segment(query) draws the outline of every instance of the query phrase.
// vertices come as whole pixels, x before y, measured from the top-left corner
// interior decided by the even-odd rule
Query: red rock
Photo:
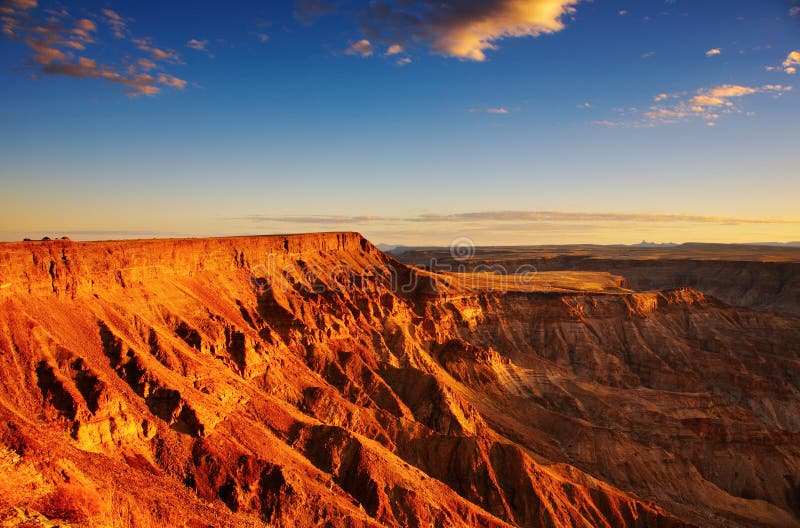
[[[797,395],[800,331],[797,319],[731,307],[691,289],[641,293],[469,292],[434,274],[413,270],[384,255],[355,232],[289,236],[84,243],[63,241],[0,244],[0,513],[17,524],[45,518],[61,523],[119,526],[413,526],[560,527],[799,526],[800,406]],[[417,287],[405,292],[396,287],[417,275]]]

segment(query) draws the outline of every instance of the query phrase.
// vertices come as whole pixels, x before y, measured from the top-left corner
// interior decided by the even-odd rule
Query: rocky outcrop
[[[606,272],[625,278],[628,287],[638,290],[656,290],[689,287],[734,305],[760,310],[800,316],[800,251],[796,248],[776,248],[749,246],[686,244],[673,248],[659,249],[596,246],[590,248],[565,246],[561,248],[547,247],[509,250],[504,248],[481,248],[472,259],[455,261],[448,250],[407,251],[397,256],[403,263],[425,266],[432,262],[447,269],[516,269],[524,265],[540,272],[563,271]]]
[[[12,523],[130,526],[401,526],[570,527],[799,526],[800,406],[798,387],[800,328],[797,319],[731,307],[688,287],[660,292],[550,293],[465,290],[433,273],[411,269],[386,256],[355,232],[291,236],[94,243],[57,241],[0,245],[0,519]]]

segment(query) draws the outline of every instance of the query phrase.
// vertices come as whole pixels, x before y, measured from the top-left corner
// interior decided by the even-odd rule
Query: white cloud
[[[102,12],[106,19],[106,21],[115,37],[118,39],[124,39],[129,34],[128,21],[116,12],[110,9],[103,9]]]
[[[435,53],[464,60],[485,61],[487,52],[498,49],[498,41],[510,38],[532,37],[559,32],[565,28],[566,19],[575,13],[575,7],[581,0],[461,0],[454,2],[444,2],[440,0],[416,0],[391,2],[370,2],[369,6],[356,10],[366,36],[380,35],[382,40],[388,43],[411,40],[428,47]],[[322,5],[326,12],[331,12],[331,3],[312,0],[305,0],[304,4]]]
[[[187,42],[186,46],[191,49],[199,51],[207,51],[208,40],[191,39]]]
[[[675,94],[661,93],[654,97],[654,104],[644,111],[640,111],[632,109],[627,112],[619,112],[620,118],[616,120],[606,120],[593,122],[592,124],[609,127],[649,127],[701,120],[712,126],[718,122],[725,115],[738,114],[753,115],[743,109],[738,100],[747,96],[770,93],[778,97],[792,90],[792,86],[773,84],[758,86],[729,85],[720,86]]]
[[[474,113],[483,113],[499,115],[506,115],[511,113],[514,109],[507,107],[501,106],[499,107],[471,108],[469,110],[469,112]]]
[[[710,57],[718,55],[720,55],[722,52],[720,48],[712,48],[705,53],[706,56]]]
[[[800,64],[800,51],[791,51],[788,55],[786,59],[782,64],[786,73],[791,74],[797,73],[796,66]]]
[[[357,55],[363,57],[369,57],[373,55],[373,50],[372,45],[370,41],[366,39],[362,39],[354,43],[348,47],[345,51],[346,54],[351,55]]]
[[[137,46],[139,50],[150,53],[154,60],[176,63],[180,61],[180,57],[176,52],[172,50],[159,48],[152,45],[149,39],[134,38],[130,41]]]
[[[47,10],[43,13],[28,12],[38,4],[35,0],[13,0],[2,3],[0,23],[5,36],[26,44],[32,54],[26,66],[36,75],[56,76],[103,81],[123,86],[129,96],[151,96],[160,93],[164,87],[183,90],[188,85],[186,81],[167,73],[159,62],[179,62],[179,57],[174,52],[154,47],[149,39],[130,39],[127,20],[114,11],[105,8],[99,13],[83,12],[80,19],[73,18],[66,10]],[[115,63],[102,61],[92,57],[91,47],[97,44],[98,28],[96,20],[104,21],[115,38],[123,39],[121,46],[127,46]],[[117,47],[109,46],[111,53],[104,49],[103,59],[115,52]],[[134,48],[147,53],[144,58]]]
[[[403,46],[398,44],[392,44],[387,50],[385,54],[389,56],[397,55],[402,53],[405,51]]]

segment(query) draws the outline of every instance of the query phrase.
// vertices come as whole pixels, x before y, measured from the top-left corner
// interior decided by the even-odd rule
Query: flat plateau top
[[[243,235],[212,237],[174,237],[152,238],[134,238],[99,240],[72,240],[68,237],[44,239],[28,239],[17,241],[0,241],[0,248],[9,247],[33,247],[50,244],[51,245],[68,244],[94,246],[99,246],[113,244],[118,245],[167,244],[184,243],[188,244],[195,243],[251,240],[290,239],[298,240],[305,239],[316,239],[333,238],[340,236],[362,238],[358,232],[333,231],[331,232],[312,232],[308,233],[282,234]]]

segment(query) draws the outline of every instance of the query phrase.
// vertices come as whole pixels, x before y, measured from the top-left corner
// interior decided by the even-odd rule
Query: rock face
[[[64,241],[0,244],[0,521],[2,525],[146,526],[513,527],[800,527],[800,324],[797,318],[732,307],[687,287],[659,292],[569,293],[468,291],[437,275],[409,268],[384,255],[355,232],[278,237],[79,243]]]
[[[466,260],[455,260],[448,249],[408,250],[397,255],[398,259],[407,264],[423,267],[435,262],[439,267],[456,270],[493,269],[500,267],[513,271],[521,266],[531,267],[539,272],[564,271],[604,272],[624,277],[630,287],[639,290],[691,287],[731,304],[760,310],[800,316],[800,250],[796,247],[779,247],[715,244],[684,244],[674,247],[586,246],[539,246],[519,248],[478,248],[473,258]]]

